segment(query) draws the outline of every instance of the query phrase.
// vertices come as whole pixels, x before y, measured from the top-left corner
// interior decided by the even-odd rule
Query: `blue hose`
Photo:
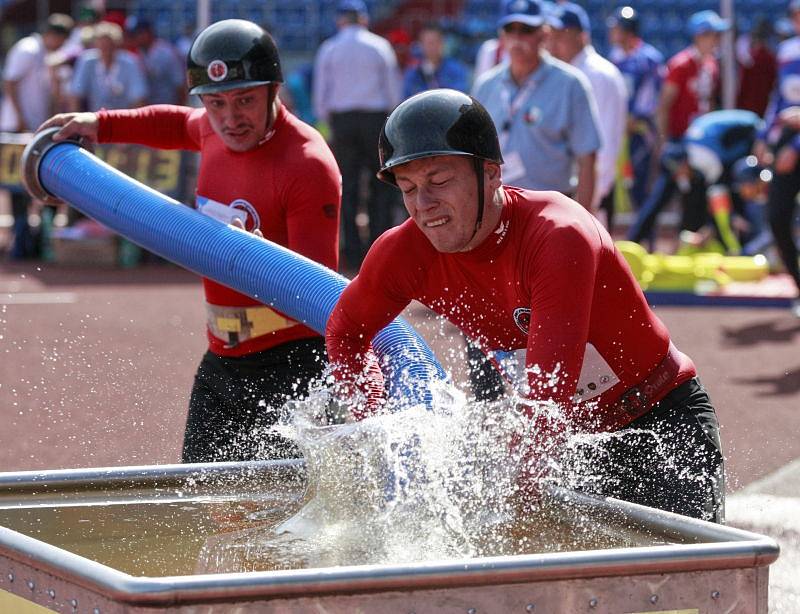
[[[274,243],[260,239],[204,215],[139,183],[108,165],[74,143],[64,142],[52,147],[44,153],[38,167],[38,181],[47,192],[69,203],[77,209],[150,251],[190,270],[241,292],[324,334],[327,321],[341,293],[348,282],[344,277],[319,264]],[[392,407],[401,408],[423,403],[430,406],[431,396],[428,384],[432,381],[446,379],[446,375],[427,345],[410,325],[398,318],[378,333],[372,342],[383,370]]]

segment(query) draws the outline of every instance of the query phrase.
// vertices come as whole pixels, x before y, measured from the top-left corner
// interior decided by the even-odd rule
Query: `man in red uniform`
[[[338,395],[351,394],[359,377],[367,375],[365,391],[382,390],[379,371],[374,369],[368,340],[415,299],[452,321],[500,365],[528,399],[554,401],[562,408],[571,431],[620,433],[580,448],[578,455],[593,474],[583,487],[592,491],[701,518],[721,520],[724,500],[723,464],[715,412],[697,378],[694,363],[671,343],[667,329],[650,309],[634,277],[603,226],[575,201],[558,193],[529,191],[501,185],[501,153],[492,119],[478,101],[452,90],[434,90],[412,97],[397,107],[387,120],[380,139],[381,178],[401,189],[411,219],[383,234],[370,250],[359,273],[342,294],[325,331],[328,351],[338,381]],[[531,431],[536,439],[563,442],[564,433],[537,416]]]
[[[719,65],[716,55],[720,42],[721,33],[728,29],[729,23],[712,10],[704,10],[694,14],[689,18],[688,29],[693,41],[691,45],[671,58],[667,65],[667,73],[662,90],[657,119],[659,134],[662,139],[675,140],[681,139],[689,124],[695,117],[713,110],[717,107],[720,86]]]
[[[138,143],[161,148],[201,151],[196,208],[226,223],[239,224],[335,270],[338,264],[338,236],[341,189],[340,174],[333,155],[319,133],[286,111],[277,96],[282,77],[277,49],[271,37],[257,25],[241,20],[225,20],[209,26],[195,38],[188,56],[189,93],[201,96],[203,109],[158,104],[140,109],[57,115],[41,127],[64,126],[54,139],[81,136],[93,141]],[[263,430],[274,423],[285,400],[305,394],[309,382],[323,372],[325,343],[317,333],[250,298],[208,279],[204,279],[208,324],[209,349],[199,367],[192,392],[183,449],[184,463],[288,457],[297,453],[293,445]]]

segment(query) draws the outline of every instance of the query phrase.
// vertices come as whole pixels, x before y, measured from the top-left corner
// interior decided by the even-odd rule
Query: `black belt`
[[[670,342],[666,355],[650,374],[637,384],[629,389],[619,398],[618,405],[631,419],[635,419],[649,412],[657,403],[652,400],[653,395],[663,390],[667,383],[674,380],[680,371],[681,364],[679,353],[674,345]],[[681,388],[680,384],[658,402],[661,402]]]

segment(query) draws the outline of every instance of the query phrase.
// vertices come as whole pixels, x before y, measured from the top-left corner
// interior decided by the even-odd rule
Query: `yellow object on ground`
[[[51,610],[44,607],[23,599],[6,591],[0,590],[0,612],[11,614],[52,614]]]
[[[660,291],[683,291],[697,293],[709,293],[733,281],[757,281],[765,278],[769,272],[768,262],[764,256],[727,256],[717,253],[700,252],[687,255],[650,254],[638,243],[627,241],[617,241],[616,246],[625,259],[643,290]]]

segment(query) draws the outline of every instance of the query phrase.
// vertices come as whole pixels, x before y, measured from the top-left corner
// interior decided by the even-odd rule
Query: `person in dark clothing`
[[[730,253],[738,253],[741,249],[727,221],[733,211],[743,215],[740,199],[731,188],[731,170],[736,161],[749,154],[761,125],[761,119],[752,112],[739,110],[726,110],[705,114],[692,122],[681,141],[669,143],[663,147],[661,162],[662,170],[628,234],[628,239],[637,242],[652,241],[657,217],[676,195],[680,195],[682,209],[681,230],[697,231],[710,222]],[[721,204],[726,210],[714,209],[717,203]]]

